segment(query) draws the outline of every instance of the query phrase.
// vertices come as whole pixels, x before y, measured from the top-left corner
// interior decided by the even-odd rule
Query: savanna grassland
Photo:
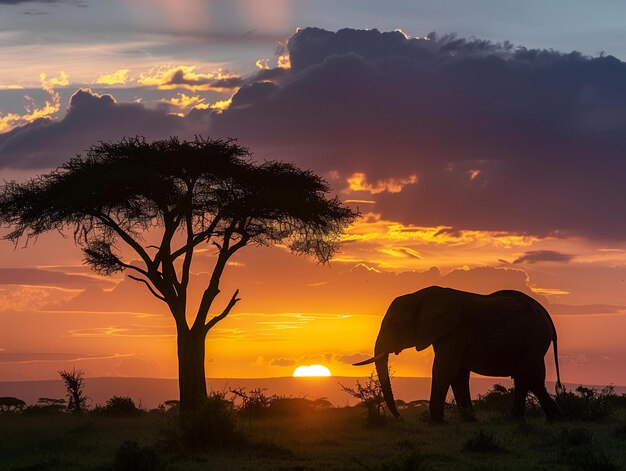
[[[10,413],[0,414],[0,469],[8,471],[43,470],[299,470],[526,470],[608,470],[621,469],[626,461],[626,408],[619,404],[592,414],[548,424],[538,410],[530,410],[526,421],[519,423],[506,417],[497,403],[478,405],[478,422],[462,422],[451,407],[446,411],[449,424],[436,426],[424,421],[424,405],[405,410],[400,419],[369,420],[364,407],[287,409],[261,414],[240,414],[220,406],[199,417],[186,433],[194,435],[191,443],[180,430],[178,414],[174,411],[142,413],[129,417],[115,417],[91,413],[75,415],[64,413],[47,415]],[[223,444],[214,438],[224,437]]]

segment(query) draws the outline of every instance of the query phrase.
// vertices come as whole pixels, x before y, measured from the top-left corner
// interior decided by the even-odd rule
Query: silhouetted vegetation
[[[376,426],[380,426],[385,424],[387,419],[384,396],[383,397],[382,387],[377,375],[373,372],[362,385],[357,379],[356,388],[347,387],[340,384],[342,390],[359,401],[365,408],[367,412],[367,421],[369,425]]]
[[[398,402],[404,412],[400,420],[388,420],[385,427],[363,427],[363,414],[367,407],[329,407],[328,401],[279,397],[259,388],[253,391],[239,390],[255,404],[263,404],[261,414],[238,411],[243,402],[242,398],[229,392],[212,393],[199,413],[178,412],[177,401],[169,401],[155,414],[135,412],[142,410],[125,396],[114,396],[103,405],[81,414],[65,413],[64,400],[43,398],[23,410],[0,415],[0,469],[62,471],[163,470],[249,469],[262,470],[289,469],[364,469],[377,471],[451,469],[462,471],[489,470],[563,469],[586,471],[622,469],[626,459],[626,412],[622,398],[609,388],[592,393],[586,388],[574,393],[580,404],[600,399],[611,404],[611,414],[600,420],[588,420],[586,414],[566,418],[557,424],[548,424],[542,415],[527,417],[523,423],[498,417],[502,405],[496,400],[489,402],[495,409],[483,408],[477,410],[478,424],[464,422],[459,414],[448,413],[449,425],[436,427],[418,420],[428,401]],[[510,389],[494,386],[490,392],[496,391],[496,398],[510,394]],[[56,412],[44,413],[45,407],[52,407]],[[102,412],[107,409],[117,412],[110,415]]]
[[[606,418],[612,415],[615,406],[623,402],[620,397],[616,395],[613,386],[607,386],[600,390],[580,386],[576,388],[575,392],[565,391],[557,397],[558,403],[564,417],[569,419],[598,420]]]
[[[249,417],[262,417],[267,415],[271,404],[279,396],[273,395],[266,395],[267,390],[262,388],[255,388],[247,392],[245,388],[241,387],[241,388],[230,389],[230,390],[238,404],[236,408],[241,415]]]
[[[87,402],[88,398],[84,391],[84,372],[81,370],[77,370],[74,368],[70,371],[62,370],[58,372],[64,383],[68,400],[67,409],[75,414],[84,413],[87,409]]]
[[[26,403],[20,399],[13,397],[0,397],[0,412],[12,412],[21,411],[26,405]]]
[[[26,415],[50,415],[59,414],[63,413],[67,411],[67,406],[66,408],[67,401],[63,399],[43,398],[39,398],[36,404],[27,406],[22,412]]]
[[[247,148],[237,145],[234,140],[204,139],[198,137],[192,141],[182,141],[177,138],[148,142],[142,138],[128,138],[116,143],[101,143],[90,148],[85,155],[72,158],[54,171],[24,182],[9,181],[0,188],[0,222],[10,228],[4,238],[17,243],[24,239],[26,244],[47,231],[70,232],[84,253],[86,263],[99,274],[108,275],[128,270],[130,278],[144,285],[151,294],[167,305],[177,325],[179,365],[180,406],[183,411],[199,409],[206,395],[204,345],[209,331],[229,314],[239,300],[237,290],[221,313],[208,317],[219,292],[220,281],[231,257],[248,244],[268,246],[280,243],[288,246],[294,253],[312,256],[322,263],[328,262],[336,251],[342,231],[355,220],[357,213],[342,204],[338,198],[328,198],[330,187],[326,181],[312,172],[288,163],[273,161],[254,163]],[[201,244],[216,247],[215,262],[190,327],[185,318],[193,309],[188,304],[188,289],[195,250]],[[160,247],[146,246],[144,232],[159,232]],[[120,253],[122,247],[132,252],[136,262],[129,262]],[[82,409],[76,397],[71,408],[77,411]]]
[[[114,396],[108,400],[104,406],[96,406],[91,413],[112,417],[137,417],[144,411],[135,405],[134,401],[130,397],[118,396]]]
[[[497,383],[492,386],[492,388],[482,395],[478,395],[478,398],[473,403],[476,410],[490,411],[495,412],[501,415],[507,416],[511,415],[511,411],[513,407],[515,388],[508,388],[501,384]],[[531,416],[539,416],[543,415],[539,402],[533,394],[529,393],[526,399],[526,412]]]

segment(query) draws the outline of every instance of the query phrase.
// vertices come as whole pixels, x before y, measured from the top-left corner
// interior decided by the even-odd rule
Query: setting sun
[[[316,365],[304,366],[304,365],[296,368],[293,373],[293,377],[326,377],[331,376],[331,372],[327,367],[320,365]]]

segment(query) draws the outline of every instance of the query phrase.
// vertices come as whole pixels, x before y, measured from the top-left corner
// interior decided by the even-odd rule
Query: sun
[[[320,365],[316,364],[316,365],[303,366],[299,366],[295,369],[293,373],[293,377],[326,377],[331,376],[331,372],[327,367]]]

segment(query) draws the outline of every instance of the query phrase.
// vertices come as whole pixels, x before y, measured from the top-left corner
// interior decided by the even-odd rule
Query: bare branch
[[[226,307],[220,315],[214,317],[206,324],[205,328],[205,332],[207,332],[216,324],[220,321],[227,317],[230,312],[237,302],[238,302],[242,299],[236,297],[240,291],[237,289]]]
[[[107,215],[103,214],[98,214],[96,217],[102,221],[106,226],[114,230],[130,247],[134,249],[137,254],[142,258],[147,267],[152,267],[153,261],[141,245],[129,234],[125,231],[111,218]]]
[[[158,294],[156,291],[150,284],[147,280],[131,275],[128,275],[129,278],[134,280],[140,282],[144,283],[152,294],[157,298],[164,302],[166,302],[166,300],[164,296]]]

